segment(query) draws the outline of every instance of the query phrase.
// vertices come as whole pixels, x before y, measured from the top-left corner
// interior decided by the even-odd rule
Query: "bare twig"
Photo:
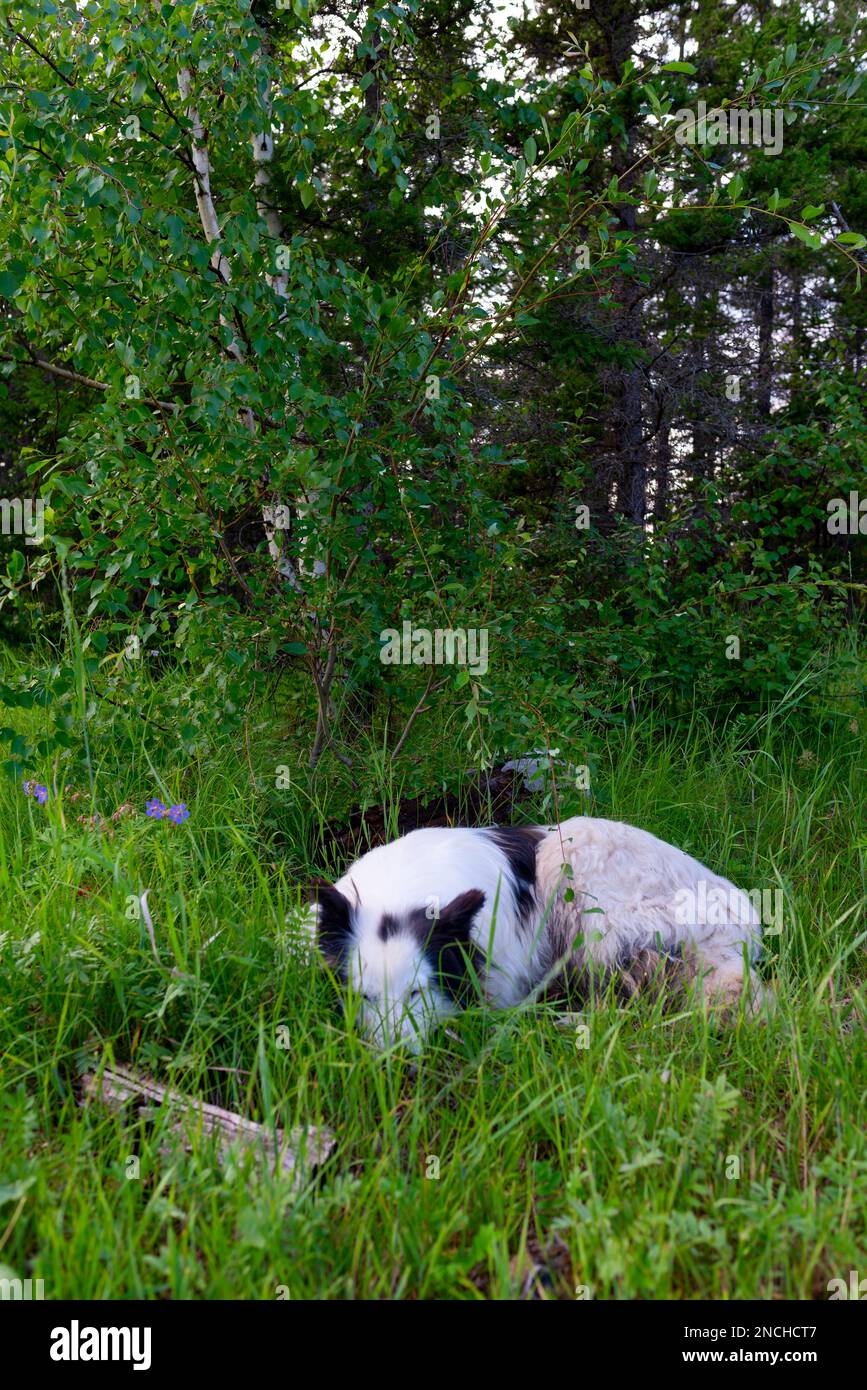
[[[310,770],[314,769],[319,760],[324,746],[328,744],[345,765],[351,766],[351,761],[339,753],[333,742],[329,729],[328,708],[328,701],[336,667],[337,653],[337,643],[333,628],[328,637],[328,654],[324,672],[320,676],[316,656],[311,655],[310,668],[317,692],[318,702],[317,726],[309,761]]]
[[[425,701],[432,690],[437,690],[447,683],[447,677],[433,686],[434,673],[432,669],[429,679],[422,695],[409,717],[398,741],[391,754],[392,762],[396,759],[401,750],[418,715],[425,711],[423,707]]]

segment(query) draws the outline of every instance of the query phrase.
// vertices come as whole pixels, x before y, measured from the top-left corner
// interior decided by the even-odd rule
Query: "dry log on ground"
[[[286,1135],[282,1129],[273,1130],[238,1114],[187,1096],[173,1089],[163,1086],[144,1075],[120,1066],[85,1073],[82,1083],[84,1102],[96,1101],[115,1111],[137,1102],[140,1115],[151,1117],[166,1106],[173,1113],[168,1125],[182,1140],[186,1149],[192,1149],[194,1137],[201,1134],[215,1136],[221,1157],[226,1158],[231,1148],[237,1144],[244,1151],[255,1149],[259,1163],[273,1170],[276,1150],[280,1171],[298,1182],[326,1160],[337,1141],[329,1129],[312,1126],[295,1128]]]

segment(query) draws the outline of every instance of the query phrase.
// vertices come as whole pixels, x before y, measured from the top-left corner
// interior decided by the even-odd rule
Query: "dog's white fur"
[[[335,886],[328,909],[320,898],[319,921],[326,911],[347,909],[339,968],[358,998],[360,1021],[379,1046],[398,1039],[419,1046],[432,1025],[460,1007],[443,985],[437,962],[425,948],[426,924],[448,930],[451,914],[465,925],[477,976],[491,1006],[513,1007],[569,960],[605,971],[626,964],[646,947],[683,955],[692,963],[706,994],[733,1003],[744,984],[744,953],[754,961],[760,946],[761,922],[747,895],[685,853],[642,830],[622,823],[580,816],[555,827],[536,827],[535,884],[528,887],[519,870],[521,836],[533,836],[534,827],[522,832],[463,828],[420,829],[360,857]],[[676,895],[690,889],[698,898],[702,880],[705,894],[717,888],[728,907],[710,923],[682,921]],[[749,971],[754,997],[759,987]],[[333,943],[327,953],[338,963]]]
[[[762,922],[748,895],[689,855],[641,829],[623,823],[577,816],[550,832],[539,848],[536,860],[538,891],[545,903],[551,903],[544,929],[547,940],[564,949],[582,932],[584,957],[604,971],[627,963],[642,949],[657,947],[667,953],[684,955],[702,976],[705,993],[729,999],[740,994],[744,981],[744,951],[753,963],[759,954]],[[719,905],[706,921],[684,921],[680,905],[686,896],[696,900],[710,899]],[[758,999],[759,987],[750,970],[751,994]],[[563,899],[568,886],[575,896],[569,903]],[[564,875],[563,863],[570,867],[571,875]]]

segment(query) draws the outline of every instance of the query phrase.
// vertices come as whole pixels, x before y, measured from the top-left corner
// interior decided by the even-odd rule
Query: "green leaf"
[[[692,63],[685,61],[671,61],[662,66],[661,71],[668,72],[685,73],[691,75],[696,73],[697,69]]]
[[[20,287],[21,281],[9,269],[0,271],[0,297],[11,299],[17,292]]]
[[[812,249],[820,249],[822,245],[822,238],[820,234],[801,224],[793,221],[790,225],[790,229],[797,238]]]
[[[537,146],[534,137],[529,137],[524,143],[523,149],[525,158],[527,165],[531,165],[535,163],[537,152]]]
[[[13,585],[17,584],[23,576],[25,569],[25,560],[23,552],[16,550],[12,550],[9,556],[7,571],[8,577]]]

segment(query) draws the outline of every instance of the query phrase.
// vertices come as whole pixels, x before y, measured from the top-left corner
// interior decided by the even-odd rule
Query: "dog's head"
[[[471,936],[473,921],[485,902],[485,894],[477,889],[462,892],[440,909],[436,903],[395,913],[366,911],[362,900],[352,901],[336,887],[324,884],[314,889],[318,944],[326,961],[346,983],[357,1008],[357,1018],[368,1037],[380,1048],[399,1041],[418,1051],[434,1025],[454,1012],[472,988],[475,948]]]

